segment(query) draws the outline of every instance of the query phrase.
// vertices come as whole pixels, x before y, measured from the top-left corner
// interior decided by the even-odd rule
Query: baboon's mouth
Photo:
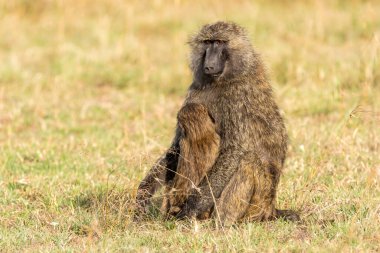
[[[214,78],[215,78],[219,77],[222,73],[222,71],[217,73],[211,74],[209,75],[212,76]]]

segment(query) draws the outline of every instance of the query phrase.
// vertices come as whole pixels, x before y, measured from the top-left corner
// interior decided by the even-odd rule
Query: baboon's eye
[[[215,39],[214,44],[217,45],[221,44],[221,41],[217,40],[216,41]]]
[[[211,44],[211,40],[205,40],[203,41],[206,45]]]

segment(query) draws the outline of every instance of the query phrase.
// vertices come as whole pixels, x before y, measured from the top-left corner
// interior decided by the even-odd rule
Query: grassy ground
[[[287,1],[283,2],[215,1],[130,1],[112,0],[108,1],[70,0],[52,1],[0,0],[0,252],[37,251],[47,252],[76,251],[124,251],[165,252],[259,251],[367,252],[380,250],[380,47],[380,1]],[[131,214],[136,187],[144,175],[169,144],[175,124],[175,117],[192,78],[187,65],[188,48],[185,42],[202,24],[220,19],[236,21],[246,27],[257,50],[261,52],[270,71],[278,103],[284,111],[291,141],[285,173],[280,184],[278,203],[281,208],[299,209],[304,220],[301,225],[281,221],[244,224],[223,230],[215,230],[208,223],[190,224],[157,220],[140,224],[131,223]]]

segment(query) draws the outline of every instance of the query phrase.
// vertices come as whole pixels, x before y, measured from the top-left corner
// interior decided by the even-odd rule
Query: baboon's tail
[[[275,218],[277,219],[281,218],[288,221],[297,222],[301,221],[300,217],[298,213],[292,210],[284,210],[276,209],[276,213]]]

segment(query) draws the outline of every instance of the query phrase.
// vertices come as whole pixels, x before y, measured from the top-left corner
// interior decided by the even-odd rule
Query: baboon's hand
[[[179,220],[190,219],[196,216],[196,212],[187,205],[185,205],[181,210],[178,214],[177,212],[176,218]]]
[[[150,204],[151,204],[149,199],[143,194],[138,194],[137,198],[136,205],[133,216],[133,221],[137,222],[140,221],[141,221],[146,217],[147,213],[147,209]]]

